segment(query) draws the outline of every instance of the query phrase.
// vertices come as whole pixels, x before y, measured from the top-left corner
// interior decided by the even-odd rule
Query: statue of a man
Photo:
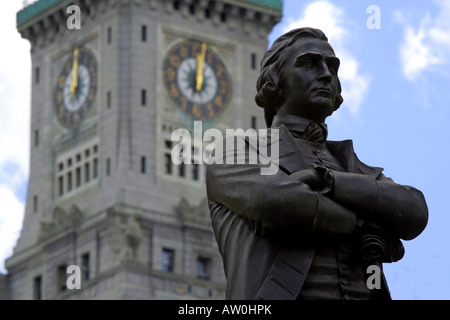
[[[383,169],[364,164],[355,155],[351,141],[327,141],[327,128],[325,121],[343,102],[338,74],[339,61],[323,32],[312,28],[299,28],[282,35],[264,55],[257,85],[256,103],[264,109],[266,123],[271,130],[278,130],[279,161],[276,175],[261,175],[261,164],[246,162],[242,164],[212,164],[207,167],[207,190],[213,228],[223,260],[227,283],[226,298],[234,299],[390,299],[390,295],[382,270],[382,263],[397,261],[403,257],[404,249],[400,239],[409,240],[418,236],[424,229],[428,220],[428,210],[423,194],[413,187],[398,184],[383,174]],[[380,285],[368,285],[368,278],[377,267],[380,271]],[[248,142],[247,150],[226,150],[248,160],[252,147]],[[267,139],[269,149],[271,140]]]

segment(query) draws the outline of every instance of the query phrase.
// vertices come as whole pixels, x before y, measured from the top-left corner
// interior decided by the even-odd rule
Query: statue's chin
[[[311,112],[309,112],[307,118],[321,122],[322,122],[329,116],[334,112],[334,105],[330,105],[329,101],[327,101],[323,103],[318,103],[311,106],[310,108]]]

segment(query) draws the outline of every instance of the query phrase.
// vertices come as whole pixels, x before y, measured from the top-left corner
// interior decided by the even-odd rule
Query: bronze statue
[[[391,299],[382,270],[382,263],[397,261],[403,257],[404,248],[400,239],[409,240],[418,236],[425,228],[428,218],[428,210],[423,194],[415,188],[398,184],[383,174],[383,169],[364,164],[355,155],[351,140],[339,141],[327,141],[327,127],[324,120],[338,109],[343,100],[338,75],[339,62],[323,31],[311,28],[299,28],[286,33],[277,39],[263,57],[257,85],[256,103],[264,109],[266,123],[270,130],[279,130],[278,146],[279,150],[278,169],[274,175],[261,175],[261,164],[246,162],[242,164],[210,164],[207,169],[207,191],[213,228],[223,260],[227,281],[227,299],[334,299]],[[368,268],[377,265],[381,271],[381,288],[367,286]],[[235,149],[226,151],[247,159],[249,152],[256,152],[258,148],[247,141],[246,150]],[[269,148],[271,139],[267,138]]]

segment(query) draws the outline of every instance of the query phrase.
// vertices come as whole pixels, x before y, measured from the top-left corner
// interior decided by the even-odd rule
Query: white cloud
[[[29,45],[27,41],[21,38],[20,34],[16,31],[15,20],[16,13],[20,8],[18,1],[9,1],[2,4],[0,11],[0,31],[2,42],[9,44],[0,51],[0,59],[2,62],[0,65],[0,99],[1,103],[0,112],[0,151],[0,165],[6,162],[13,162],[18,164],[22,169],[26,171],[28,166],[28,148],[29,132],[30,110],[30,89],[31,85],[30,74],[30,60]]]
[[[25,184],[28,176],[29,148],[30,102],[31,73],[29,43],[20,36],[16,29],[16,14],[21,8],[22,1],[2,1],[0,7],[0,36],[4,45],[0,51],[0,102],[0,271],[4,271],[3,267],[3,260],[11,253],[21,226],[25,206],[14,196],[15,192]]]
[[[302,16],[295,20],[291,19],[288,24],[283,33],[295,28],[304,27],[312,27],[320,29],[325,33],[337,56],[341,61],[341,65],[339,71],[339,77],[342,87],[342,93],[344,100],[342,107],[348,108],[352,115],[357,116],[359,112],[361,105],[368,90],[370,82],[370,77],[366,74],[362,74],[359,70],[359,64],[357,60],[346,48],[346,40],[349,36],[349,31],[345,24],[345,12],[328,1],[315,1],[307,6]]]
[[[404,39],[400,46],[400,55],[403,73],[407,79],[414,80],[418,78],[426,71],[441,72],[443,64],[448,64],[450,60],[450,2],[443,0],[437,0],[438,9],[438,13],[434,18],[427,12],[420,21],[419,26],[415,28],[404,16],[404,14],[400,12],[395,13],[394,18],[397,22],[404,24]]]
[[[0,185],[0,197],[1,201],[0,220],[0,272],[5,273],[6,271],[4,267],[4,259],[12,255],[12,250],[19,236],[22,226],[24,206],[14,195],[9,186]]]

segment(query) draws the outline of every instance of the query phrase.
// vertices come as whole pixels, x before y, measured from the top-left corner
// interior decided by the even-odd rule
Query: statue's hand
[[[319,190],[323,187],[324,183],[324,181],[322,177],[318,172],[317,170],[313,169],[305,169],[295,173],[297,179],[302,182],[308,185],[311,189],[315,191]]]
[[[308,185],[313,191],[317,191],[322,194],[325,194],[331,191],[333,187],[334,178],[332,172],[328,169],[322,166],[314,165],[314,169],[305,169],[295,173],[296,178],[300,181]]]
[[[321,188],[320,191],[321,194],[326,194],[332,191],[334,187],[334,176],[332,171],[322,165],[314,164],[314,168],[315,170],[319,175],[320,176],[323,183]]]

